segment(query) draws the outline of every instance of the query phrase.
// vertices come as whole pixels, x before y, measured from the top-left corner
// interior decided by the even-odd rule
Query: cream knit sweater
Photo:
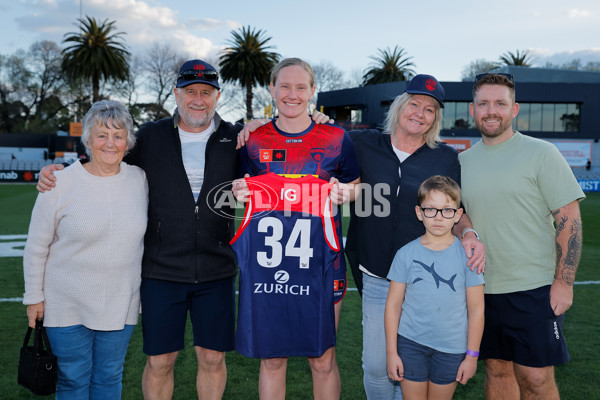
[[[136,325],[138,318],[140,299],[141,265],[144,235],[147,223],[148,188],[144,172],[140,168],[121,163],[119,174],[107,177],[96,176],[86,171],[79,161],[61,171],[56,171],[57,185],[51,191],[39,194],[33,210],[24,257],[25,290],[23,303],[29,305],[45,301],[44,325],[50,327],[62,327],[81,324],[93,330],[121,330],[125,324]]]

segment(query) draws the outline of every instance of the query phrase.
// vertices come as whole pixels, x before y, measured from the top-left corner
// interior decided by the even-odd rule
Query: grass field
[[[600,284],[577,284],[575,288],[574,305],[567,315],[564,329],[572,358],[572,362],[556,368],[556,375],[562,399],[600,399],[600,298]],[[342,378],[342,399],[364,399],[361,364],[362,333],[361,320],[361,302],[357,292],[349,291],[344,299],[338,335],[337,358]],[[2,301],[0,307],[0,400],[25,399],[36,398],[25,389],[17,385],[16,381],[18,356],[27,325],[24,305],[14,301]],[[37,193],[32,185],[0,185],[0,235],[26,234],[32,207]],[[590,194],[582,204],[584,235],[584,246],[583,255],[577,276],[577,282],[600,281],[600,271],[597,266],[600,259],[600,193]],[[258,361],[231,352],[227,354],[228,378],[224,399],[257,399]],[[141,376],[146,358],[142,351],[141,327],[138,323],[130,344],[125,366],[123,399],[141,399]],[[188,347],[179,354],[175,374],[176,383],[174,399],[195,399],[195,381],[196,363],[191,341],[191,333],[188,329],[187,336]],[[21,298],[23,291],[22,257],[0,257],[0,299]],[[288,365],[287,386],[287,399],[312,399],[312,387],[309,367],[305,359],[292,359]],[[455,399],[483,399],[483,366],[480,362],[477,375],[465,386],[457,388]],[[10,240],[0,239],[0,247]]]

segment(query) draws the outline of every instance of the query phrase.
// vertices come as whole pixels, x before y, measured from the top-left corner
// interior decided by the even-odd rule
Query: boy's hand
[[[396,354],[391,354],[393,355],[388,355],[387,360],[387,366],[388,376],[391,380],[398,381],[402,381],[404,372],[403,363],[400,357]]]
[[[460,365],[456,378],[456,381],[464,385],[468,382],[467,381],[475,375],[477,367],[477,357],[469,356],[467,355]]]

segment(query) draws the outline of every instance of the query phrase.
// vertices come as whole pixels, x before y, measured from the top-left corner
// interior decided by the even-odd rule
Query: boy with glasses
[[[459,239],[452,234],[452,229],[464,213],[460,205],[460,188],[452,178],[435,175],[424,181],[418,189],[418,204],[415,208],[416,216],[425,225],[426,233],[403,247],[397,252],[387,277],[391,281],[385,309],[385,324],[388,377],[401,383],[403,395],[408,398],[420,398],[451,399],[458,382],[465,384],[475,374],[484,322],[484,311],[483,276],[467,267],[467,258]]]

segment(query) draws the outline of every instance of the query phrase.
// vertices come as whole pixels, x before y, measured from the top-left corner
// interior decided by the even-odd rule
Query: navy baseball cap
[[[201,83],[210,85],[220,90],[220,87],[218,81],[218,74],[215,68],[211,65],[201,60],[188,60],[181,67],[177,78],[176,87],[181,88],[190,85],[190,84]]]
[[[436,78],[430,75],[422,74],[417,75],[410,81],[405,90],[406,93],[415,94],[427,95],[433,97],[439,102],[441,107],[444,108],[443,100],[444,102],[445,92],[443,87]]]

